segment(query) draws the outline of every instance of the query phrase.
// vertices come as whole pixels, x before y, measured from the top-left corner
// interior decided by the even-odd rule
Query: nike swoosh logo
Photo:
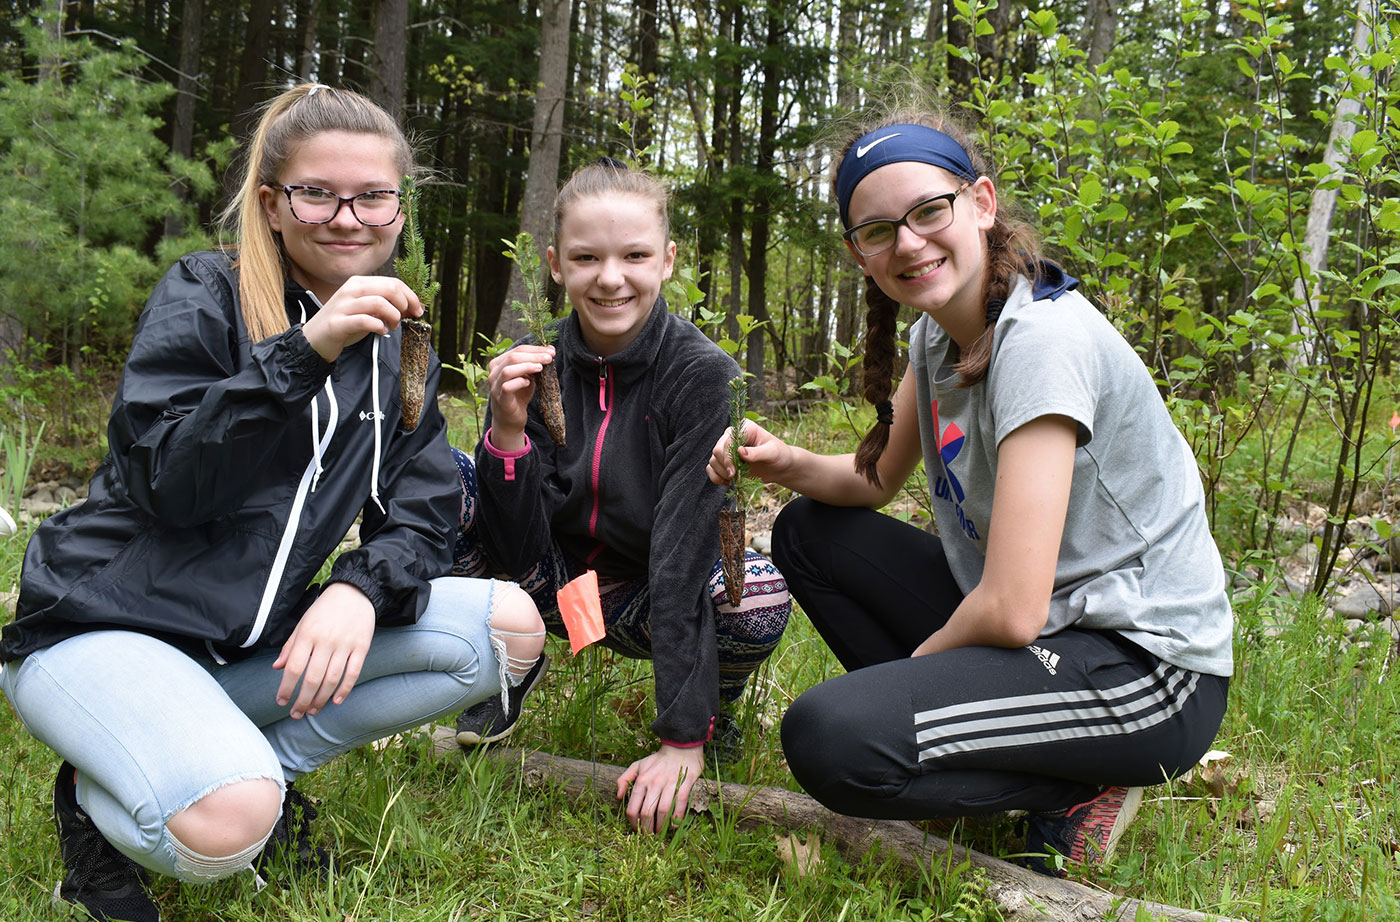
[[[862,158],[872,149],[883,142],[900,135],[900,131],[876,139],[869,143],[857,148],[856,155],[858,159]]]

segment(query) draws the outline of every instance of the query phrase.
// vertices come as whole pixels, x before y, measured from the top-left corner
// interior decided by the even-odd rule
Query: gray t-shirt
[[[1143,362],[1111,324],[1077,291],[1067,291],[1054,300],[1033,300],[1030,282],[1019,277],[995,327],[993,355],[986,380],[962,389],[948,355],[951,339],[924,315],[911,328],[911,362],[916,374],[921,439],[937,523],[954,577],[965,594],[979,584],[984,566],[1000,440],[1025,423],[1046,415],[1064,415],[1078,423],[1078,439],[1070,499],[1044,637],[1071,626],[1115,631],[1167,662],[1189,670],[1224,676],[1232,675],[1232,617],[1221,559],[1206,522],[1203,492],[1192,451],[1174,425]]]

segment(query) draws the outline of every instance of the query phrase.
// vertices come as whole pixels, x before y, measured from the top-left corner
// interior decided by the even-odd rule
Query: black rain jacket
[[[664,299],[658,298],[642,331],[628,347],[605,359],[586,346],[576,313],[569,314],[559,325],[555,364],[559,374],[566,421],[566,447],[560,448],[550,437],[538,409],[539,393],[532,398],[526,429],[532,450],[509,465],[478,443],[476,454],[483,550],[497,571],[519,578],[544,556],[552,539],[569,556],[608,577],[646,577],[651,597],[650,618],[657,716],[651,727],[663,742],[690,745],[709,740],[719,704],[715,614],[707,583],[719,555],[717,515],[726,491],[707,480],[705,461],[728,424],[729,380],[739,373],[738,365],[689,321],[669,313]]]
[[[413,432],[403,432],[399,402],[399,335],[363,338],[328,364],[310,347],[299,326],[320,307],[314,296],[289,280],[286,297],[290,331],[250,343],[239,305],[232,253],[200,252],[182,258],[159,283],[142,314],[114,401],[108,432],[109,452],[91,481],[89,499],[49,517],[35,532],[25,553],[16,620],[4,627],[0,656],[8,662],[87,630],[124,629],[155,635],[184,649],[230,660],[283,643],[318,593],[317,574],[363,510],[359,547],[340,554],[326,579],[356,585],[372,601],[380,627],[413,623],[427,605],[430,579],[447,574],[462,498],[436,397],[440,366],[433,357],[421,421]]]

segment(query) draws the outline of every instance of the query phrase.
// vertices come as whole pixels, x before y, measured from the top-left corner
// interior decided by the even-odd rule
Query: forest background
[[[806,443],[843,450],[870,419],[859,400],[862,283],[839,242],[827,141],[844,117],[895,83],[920,82],[971,119],[998,161],[998,189],[1037,217],[1051,249],[1141,354],[1199,462],[1213,530],[1235,580],[1237,673],[1231,719],[1221,738],[1241,769],[1181,794],[1210,806],[1202,815],[1159,812],[1157,852],[1115,883],[1190,905],[1224,906],[1252,918],[1380,918],[1400,910],[1400,820],[1392,573],[1397,492],[1393,472],[1400,390],[1393,376],[1400,277],[1400,92],[1395,4],[1369,0],[994,1],[742,0],[236,0],[20,0],[0,9],[0,501],[13,511],[35,480],[90,472],[101,456],[110,390],[147,292],[178,254],[215,243],[230,167],[258,105],[288,83],[310,80],[363,90],[404,119],[434,174],[420,218],[442,294],[432,317],[439,352],[463,373],[449,381],[458,438],[472,438],[480,358],[520,331],[508,305],[523,293],[505,244],[523,230],[548,239],[548,208],[560,177],[603,154],[626,157],[665,177],[674,190],[673,231],[681,250],[670,302],[741,360],[755,410]],[[1161,880],[1183,828],[1199,843],[1248,839],[1248,852]],[[942,919],[931,891],[907,883],[862,897]],[[836,667],[821,658],[774,680],[773,707]],[[896,513],[927,522],[927,487],[916,480]],[[4,546],[0,574],[7,587],[17,575],[21,537]],[[843,897],[814,895],[811,917],[836,918]],[[773,758],[750,766],[752,777],[790,784]],[[1368,592],[1356,617],[1332,617],[1358,588]],[[577,738],[564,716],[542,738]],[[42,804],[42,766],[30,780]]]

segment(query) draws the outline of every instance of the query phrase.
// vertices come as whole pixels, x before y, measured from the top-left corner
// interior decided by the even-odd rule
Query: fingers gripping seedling
[[[742,463],[738,453],[739,447],[744,443],[747,405],[747,386],[743,376],[739,375],[730,380],[729,409],[731,432],[729,447],[730,458],[735,472],[723,507],[718,514],[719,535],[721,548],[721,565],[724,575],[728,602],[737,608],[742,601],[745,577],[746,517],[741,486],[742,474]]]
[[[513,241],[503,240],[507,247],[504,254],[515,263],[525,284],[528,303],[514,302],[513,306],[531,334],[540,345],[548,345],[555,336],[554,317],[545,296],[539,253],[530,234],[522,231]],[[559,379],[556,367],[548,363],[537,375],[540,412],[552,439],[560,448],[565,445],[566,430]]]
[[[431,325],[425,320],[406,320],[401,322],[401,404],[405,430],[413,431],[420,420],[425,392],[431,345]],[[403,256],[395,260],[395,269],[401,280],[411,288],[418,297],[426,316],[440,289],[440,284],[432,280],[430,267],[425,260],[423,241],[419,230],[418,213],[419,193],[412,177],[404,180],[403,205],[406,216]]]

